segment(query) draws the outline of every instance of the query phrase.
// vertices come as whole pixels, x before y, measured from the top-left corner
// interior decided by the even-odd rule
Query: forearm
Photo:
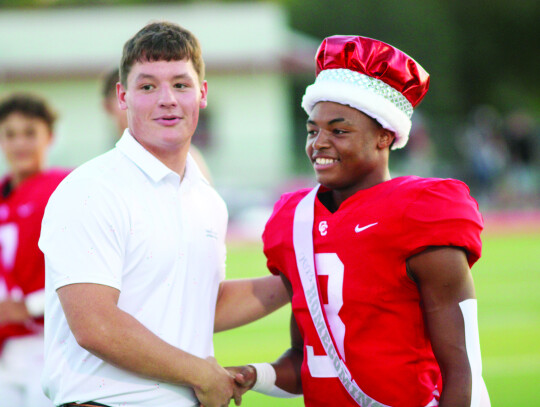
[[[289,297],[280,277],[274,276],[263,277],[250,279],[228,280],[223,282],[217,302],[214,328],[214,332],[218,332],[241,326],[261,318],[269,314],[284,305],[289,301]]]
[[[299,349],[290,348],[275,362],[272,365],[276,372],[276,386],[290,393],[297,394],[302,394],[301,369],[303,358],[303,354]]]
[[[79,345],[106,362],[137,375],[163,382],[194,387],[204,384],[207,361],[190,354],[169,344],[161,339],[130,315],[118,309],[106,318],[100,318],[98,322],[91,324],[94,328],[76,336]]]
[[[106,362],[138,375],[169,383],[194,387],[204,384],[205,376],[213,370],[208,367],[209,362],[188,353],[169,344],[157,336],[131,315],[117,307],[119,291],[108,286],[96,284],[71,284],[58,289],[57,292],[71,331],[79,345]]]
[[[439,407],[471,407],[471,377],[470,370],[466,369],[458,370],[460,369],[454,369],[443,376],[443,387],[439,403]]]

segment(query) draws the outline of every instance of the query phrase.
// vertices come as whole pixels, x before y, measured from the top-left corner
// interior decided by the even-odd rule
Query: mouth
[[[337,159],[326,157],[315,157],[312,161],[315,170],[317,171],[327,169],[333,167],[338,161]]]
[[[180,122],[181,121],[181,117],[173,115],[163,115],[153,120],[159,124],[165,126],[173,126]]]

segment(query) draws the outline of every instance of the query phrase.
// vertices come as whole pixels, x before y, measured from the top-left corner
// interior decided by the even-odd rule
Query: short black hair
[[[35,118],[39,118],[45,122],[51,132],[57,118],[56,114],[43,97],[35,95],[22,93],[16,93],[9,96],[0,102],[0,123],[4,121],[11,113],[20,113],[25,116]]]

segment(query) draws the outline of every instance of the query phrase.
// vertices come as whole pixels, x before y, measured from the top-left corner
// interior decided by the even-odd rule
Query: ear
[[[126,97],[127,89],[125,89],[123,85],[119,82],[116,85],[116,93],[119,106],[121,110],[127,110],[127,106]]]
[[[386,129],[382,128],[380,130],[377,147],[380,149],[385,149],[390,147],[395,138],[395,137],[394,133]]]
[[[205,80],[201,83],[200,90],[201,94],[201,98],[199,104],[199,108],[202,109],[206,108],[207,106],[207,98],[208,90],[207,81]]]

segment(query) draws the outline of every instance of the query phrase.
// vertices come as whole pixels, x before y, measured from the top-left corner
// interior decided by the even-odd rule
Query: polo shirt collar
[[[132,161],[155,182],[159,182],[168,176],[174,179],[176,183],[180,183],[180,176],[175,172],[170,169],[148,151],[130,134],[129,129],[125,129],[124,133],[121,138],[116,144],[116,147]],[[186,166],[184,176],[184,180],[188,180],[194,182],[202,180],[205,183],[209,185],[209,183],[202,173],[193,157],[188,153],[186,161]]]
[[[184,175],[184,180],[188,179],[192,182],[201,181],[209,185],[209,182],[202,173],[197,163],[190,153],[188,153],[186,163],[186,167]]]
[[[128,129],[126,129],[123,134],[120,140],[116,143],[116,147],[155,182],[159,182],[169,175],[176,176],[178,183],[180,180],[180,176],[169,168],[149,152],[130,134]]]

